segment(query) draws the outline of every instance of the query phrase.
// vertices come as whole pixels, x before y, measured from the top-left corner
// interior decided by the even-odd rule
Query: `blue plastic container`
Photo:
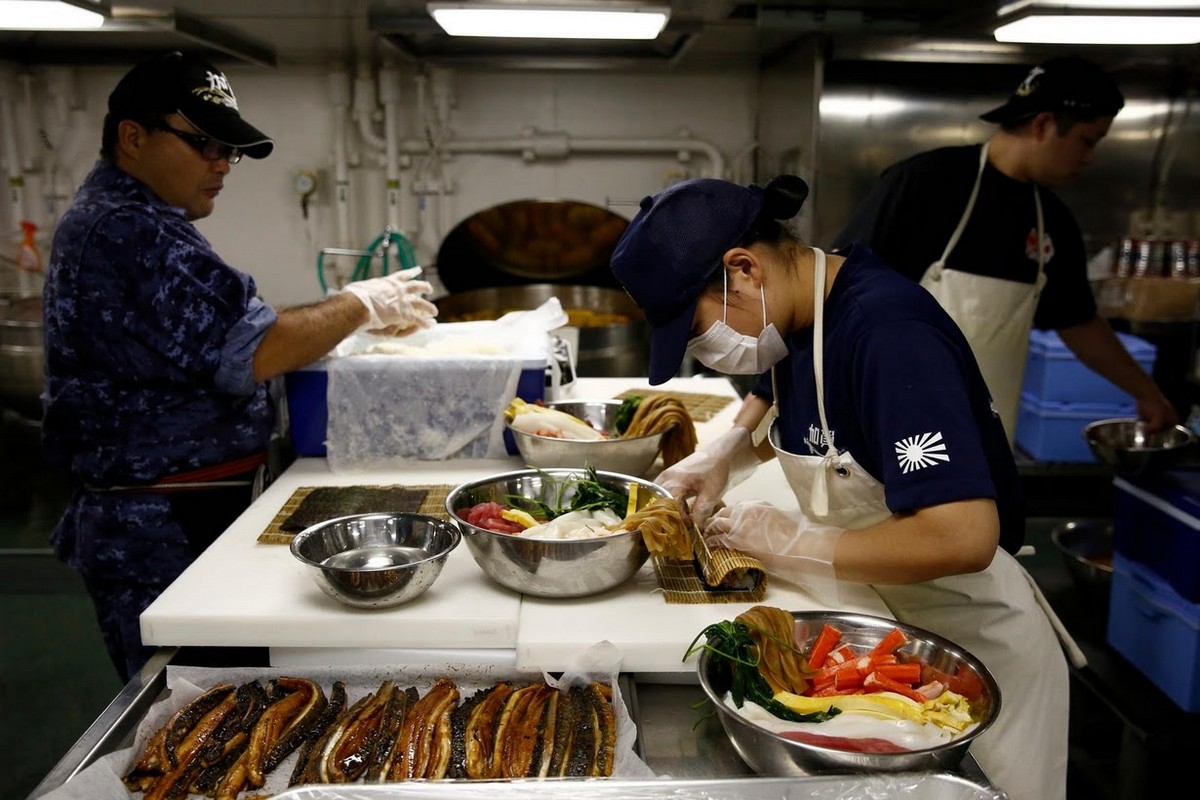
[[[1020,401],[1015,442],[1027,453],[1040,461],[1055,462],[1093,462],[1097,460],[1082,433],[1085,426],[1097,420],[1135,416],[1135,407],[1130,399],[1121,404],[1083,404],[1044,402],[1029,394],[1023,393]]]
[[[1107,635],[1107,641],[1185,712],[1200,712],[1200,605],[1183,598],[1151,569],[1114,553]]]
[[[1114,550],[1127,559],[1144,565],[1160,576],[1188,602],[1200,602],[1200,470],[1178,469],[1133,478],[1119,477],[1113,480],[1116,491],[1113,525]]]
[[[285,388],[293,449],[298,456],[325,457],[327,453],[325,442],[328,419],[328,408],[326,400],[328,377],[324,364],[319,362],[313,366],[284,374]],[[519,374],[516,395],[528,402],[535,402],[543,399],[545,394],[546,370],[544,365],[529,363]],[[507,452],[517,454],[518,450],[510,432],[505,429],[504,436]]]
[[[1062,341],[1055,331],[1032,330],[1030,336],[1030,342],[1021,394],[1028,394],[1038,402],[1104,405],[1121,405],[1133,403],[1131,396],[1081,363]],[[1128,334],[1118,333],[1118,337],[1131,355],[1147,373],[1152,373],[1157,348],[1144,340]]]

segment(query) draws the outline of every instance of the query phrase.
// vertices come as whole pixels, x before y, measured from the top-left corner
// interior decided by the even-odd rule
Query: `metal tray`
[[[985,788],[953,775],[938,773],[900,773],[891,775],[827,776],[799,778],[749,778],[681,781],[673,780],[589,780],[559,780],[492,782],[445,782],[441,783],[298,787],[275,795],[274,800],[477,800],[560,800],[660,800],[665,797],[675,800],[855,800],[902,796],[908,800],[1003,800],[1008,796],[996,790]]]

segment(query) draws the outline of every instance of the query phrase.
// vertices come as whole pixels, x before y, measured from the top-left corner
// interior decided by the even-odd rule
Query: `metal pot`
[[[570,318],[567,328],[577,331],[576,375],[586,377],[644,376],[648,370],[649,329],[642,312],[624,291],[594,286],[546,284],[521,285],[476,289],[449,295],[437,301],[439,320],[443,322],[494,319],[510,311],[535,309],[551,297],[557,297]]]
[[[40,296],[0,293],[0,405],[7,407],[30,419],[41,420],[42,413],[40,396],[44,385],[43,371],[44,362],[42,306]]]

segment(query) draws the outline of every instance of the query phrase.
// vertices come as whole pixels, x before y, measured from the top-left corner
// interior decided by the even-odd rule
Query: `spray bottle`
[[[38,229],[36,224],[27,220],[22,220],[20,224],[23,231],[23,239],[20,245],[16,261],[19,268],[30,272],[40,272],[43,268],[43,262],[41,254],[37,246],[35,237]]]

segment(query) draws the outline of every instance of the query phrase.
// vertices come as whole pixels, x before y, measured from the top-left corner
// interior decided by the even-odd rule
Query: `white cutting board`
[[[734,617],[754,605],[746,603],[699,604],[667,604],[662,596],[649,561],[632,580],[602,595],[568,600],[553,600],[525,597],[521,606],[516,659],[518,669],[560,670],[569,665],[575,656],[597,641],[609,640],[622,652],[622,672],[658,673],[666,681],[682,675],[694,675],[695,656],[684,663],[683,656],[692,640],[709,624]],[[729,504],[744,499],[765,499],[787,511],[799,508],[776,460],[760,466],[750,480],[725,495]],[[835,610],[894,618],[875,590],[866,585],[841,582]],[[799,587],[771,577],[762,604],[794,611],[834,608]]]
[[[488,462],[427,462],[410,472],[331,474],[323,458],[298,460],[140,616],[144,643],[159,646],[183,645],[348,648],[514,648],[521,596],[486,580],[464,544],[453,550],[436,582],[422,595],[409,603],[390,609],[366,610],[351,608],[326,596],[285,544],[257,544],[257,536],[268,526],[297,487],[312,485],[452,485],[521,467],[517,459]]]

